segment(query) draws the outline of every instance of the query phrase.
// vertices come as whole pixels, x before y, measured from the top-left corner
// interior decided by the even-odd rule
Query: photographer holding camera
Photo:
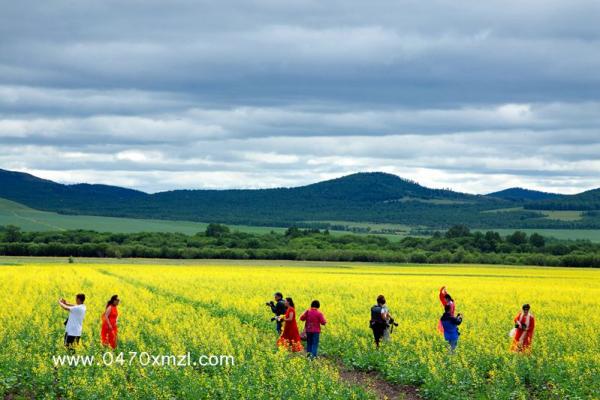
[[[386,306],[385,307],[386,302],[385,298],[382,294],[377,297],[377,304],[371,307],[371,316],[369,326],[373,330],[374,340],[377,348],[379,348],[382,337],[384,337],[385,332],[388,327],[388,320],[390,319],[389,312]]]
[[[287,310],[283,296],[281,292],[274,293],[274,301],[267,302],[265,305],[270,307],[272,312],[275,314],[275,317],[271,318],[271,321],[276,321],[276,329],[279,335],[281,334],[282,324],[278,317],[285,314]]]

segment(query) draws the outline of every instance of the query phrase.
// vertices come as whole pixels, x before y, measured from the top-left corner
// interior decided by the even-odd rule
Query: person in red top
[[[455,304],[453,299],[449,293],[447,291],[445,286],[442,286],[439,292],[439,299],[444,309],[446,305],[450,305],[450,316],[454,318],[455,310]]]
[[[305,321],[305,326],[307,345],[307,355],[311,358],[316,358],[317,356],[320,337],[321,329],[321,325],[325,325],[327,323],[323,314],[319,311],[320,303],[318,300],[313,300],[311,304],[311,308],[303,313],[300,318],[301,321]]]
[[[118,329],[117,325],[118,313],[117,307],[120,302],[118,295],[113,295],[107,303],[105,312],[102,315],[101,341],[103,346],[109,346],[113,349],[115,349],[117,345],[117,337]]]
[[[450,306],[449,316],[454,318],[455,314],[455,303],[452,297],[447,291],[445,286],[441,286],[439,293],[439,299],[445,311],[446,304]],[[444,334],[444,329],[441,320],[438,324],[438,330],[440,334]]]
[[[522,306],[522,311],[514,318],[515,326],[515,333],[511,347],[511,351],[521,353],[530,353],[532,342],[535,325],[535,321],[534,317],[530,312],[530,304],[526,304]]]
[[[287,310],[285,314],[279,317],[280,321],[284,321],[284,325],[282,333],[277,342],[277,346],[286,348],[293,352],[299,352],[303,350],[303,347],[296,320],[296,316],[293,299],[287,296],[285,303]]]

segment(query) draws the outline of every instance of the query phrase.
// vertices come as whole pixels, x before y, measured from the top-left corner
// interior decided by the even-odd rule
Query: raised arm
[[[73,306],[66,303],[62,298],[58,303],[60,307],[64,309],[65,310],[70,311],[72,307]]]
[[[445,296],[447,293],[445,285],[444,287],[443,285],[440,289],[439,293],[439,297],[440,301],[444,307],[446,305],[446,301]]]

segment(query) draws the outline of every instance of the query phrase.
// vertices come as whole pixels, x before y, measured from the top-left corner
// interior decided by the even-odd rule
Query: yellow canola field
[[[338,373],[340,367],[377,372],[380,377],[393,383],[416,388],[422,398],[597,398],[600,391],[600,270],[471,266],[393,266],[358,264],[296,263],[212,263],[201,265],[114,264],[44,264],[0,265],[0,290],[7,300],[0,328],[0,393],[2,397],[49,398],[266,398],[374,398],[373,392],[343,380]],[[266,303],[276,290],[294,298],[299,313],[317,298],[329,323],[322,332],[320,352],[324,357],[314,362],[275,349],[276,330]],[[93,366],[67,366],[54,363],[57,356],[71,355],[62,346],[66,314],[56,303],[61,296],[72,302],[79,291],[85,293],[87,310],[81,346],[73,353],[77,356],[94,356]],[[449,356],[443,340],[435,328],[442,311],[437,295],[441,285],[446,285],[464,316],[457,353]],[[531,356],[510,354],[508,333],[521,304],[530,303],[537,322]],[[378,294],[384,294],[399,326],[393,331],[392,340],[376,352],[368,324],[370,309]],[[100,316],[110,295],[119,293],[119,348],[109,354],[100,344]],[[189,354],[193,361],[204,355],[230,355],[235,360],[233,365],[203,366],[193,365],[181,366],[153,364],[157,357]]]

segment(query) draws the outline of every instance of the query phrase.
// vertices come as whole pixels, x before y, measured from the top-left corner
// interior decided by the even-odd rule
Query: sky
[[[0,167],[66,183],[90,182],[124,186],[151,192],[183,188],[260,188],[302,185],[361,171],[385,171],[434,187],[473,193],[486,193],[514,186],[571,194],[600,186],[600,2],[593,0],[386,1],[323,0],[165,1],[21,1],[0,0]]]

